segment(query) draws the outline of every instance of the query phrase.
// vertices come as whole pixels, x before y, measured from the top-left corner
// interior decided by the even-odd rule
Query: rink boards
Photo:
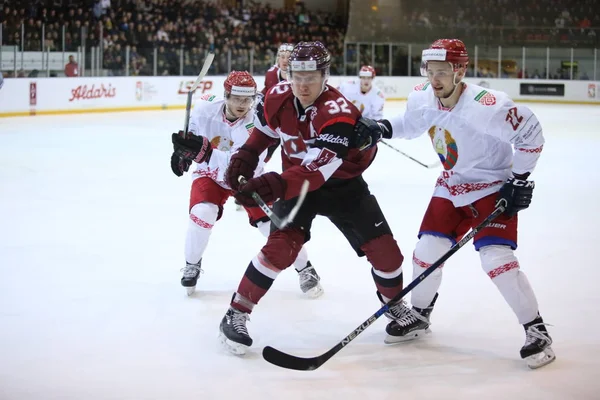
[[[185,107],[187,95],[195,77],[126,77],[6,79],[3,87],[0,91],[0,117],[52,114],[177,109]],[[505,92],[515,100],[545,103],[600,104],[600,82],[581,81],[496,79],[470,78],[465,81]],[[414,88],[424,84],[425,80],[421,77],[377,77],[374,84],[384,92],[387,100],[394,101],[403,101]],[[204,79],[195,94],[195,98],[207,94],[222,95],[224,76],[212,76]],[[356,77],[330,77],[329,83],[336,86],[345,80],[352,80]],[[264,76],[255,76],[261,90],[264,80]]]

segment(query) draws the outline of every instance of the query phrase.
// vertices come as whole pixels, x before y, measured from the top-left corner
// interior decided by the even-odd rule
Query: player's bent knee
[[[413,255],[414,261],[430,265],[436,261],[451,248],[452,242],[448,238],[426,234],[423,234],[417,243]]]
[[[282,270],[290,266],[295,260],[304,243],[304,233],[297,229],[286,229],[282,230],[278,230],[270,234],[266,245],[262,248],[261,252],[271,265],[277,269]]]
[[[509,246],[501,245],[490,245],[482,247],[479,251],[482,268],[491,279],[516,273],[519,269],[519,264],[513,250]]]
[[[371,240],[361,246],[361,249],[365,254],[374,269],[384,272],[392,272],[400,268],[403,262],[404,258],[396,241],[390,233]]]
[[[190,211],[190,220],[194,223],[192,224],[200,228],[207,229],[211,229],[214,225],[218,217],[219,213],[219,207],[213,203],[202,202],[194,205]]]

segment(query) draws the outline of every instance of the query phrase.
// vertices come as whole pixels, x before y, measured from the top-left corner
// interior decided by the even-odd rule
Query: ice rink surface
[[[210,239],[196,296],[188,298],[180,284],[190,182],[189,175],[177,179],[170,170],[170,133],[183,127],[184,111],[45,116],[0,119],[0,400],[192,399],[416,399],[574,399],[600,399],[600,270],[595,248],[598,244],[600,172],[594,161],[600,148],[600,109],[592,106],[530,104],[544,126],[547,143],[532,179],[537,183],[531,208],[520,213],[519,260],[535,290],[545,321],[549,323],[557,359],[553,364],[532,372],[517,354],[524,341],[523,329],[479,264],[479,258],[470,243],[446,263],[440,296],[432,316],[432,334],[422,341],[392,346],[384,345],[384,317],[318,370],[310,372],[287,371],[266,363],[259,354],[266,344],[303,357],[317,355],[334,345],[379,308],[367,260],[357,258],[340,233],[323,217],[315,221],[308,254],[322,278],[325,294],[315,301],[302,298],[295,270],[284,271],[255,310],[248,327],[255,343],[244,359],[225,353],[218,342],[218,325],[249,261],[265,242],[259,232],[248,226],[246,214],[229,202]],[[381,145],[378,157],[364,176],[378,199],[405,256],[405,283],[413,277],[410,260],[421,218],[428,203],[439,169],[428,170]],[[426,135],[414,141],[392,141],[395,146],[429,164],[438,159]],[[387,103],[387,117],[404,108],[404,103]]]

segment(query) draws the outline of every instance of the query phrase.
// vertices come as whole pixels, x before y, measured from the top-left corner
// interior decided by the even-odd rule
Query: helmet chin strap
[[[460,81],[456,82],[458,71],[454,73],[453,78],[453,84],[454,86],[451,92],[446,96],[441,98],[446,99],[447,99],[451,97],[455,92],[458,86],[462,81]]]
[[[234,115],[230,110],[226,102],[225,106],[225,110],[226,118],[232,122],[240,118],[242,118]]]

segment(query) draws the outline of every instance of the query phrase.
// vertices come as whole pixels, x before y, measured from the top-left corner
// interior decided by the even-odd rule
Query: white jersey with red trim
[[[385,97],[382,91],[374,86],[366,93],[362,93],[359,81],[350,80],[342,83],[338,89],[344,96],[356,106],[364,117],[372,119],[378,120],[383,118],[383,110],[385,102]]]
[[[425,83],[417,86],[409,96],[405,113],[389,119],[392,129],[393,138],[415,138],[426,132],[429,136],[444,168],[437,181],[433,196],[450,199],[456,207],[467,205],[499,190],[500,186],[511,176],[511,172],[518,174],[531,173],[534,169],[544,144],[544,139],[541,125],[534,113],[525,105],[517,105],[503,92],[487,89],[476,85],[466,84],[457,104],[451,109],[445,109],[434,95],[430,83]]]
[[[213,149],[209,162],[195,163],[195,169],[192,175],[193,179],[207,177],[213,180],[223,188],[230,189],[225,180],[225,173],[231,157],[247,140],[254,127],[254,109],[250,110],[246,116],[233,122],[228,121],[225,116],[225,99],[220,99],[213,95],[208,94],[201,97],[197,102],[190,116],[189,132],[206,137],[210,140]],[[261,155],[256,174],[262,174],[266,152]]]

